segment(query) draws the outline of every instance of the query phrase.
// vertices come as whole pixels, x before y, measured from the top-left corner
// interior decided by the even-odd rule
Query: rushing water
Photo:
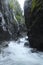
[[[0,65],[43,65],[43,53],[41,52],[39,52],[35,53],[37,52],[32,53],[31,50],[31,48],[24,47],[24,43],[27,42],[26,37],[22,38],[21,38],[17,41],[11,41],[9,42],[9,46],[5,48],[1,48],[0,59]]]

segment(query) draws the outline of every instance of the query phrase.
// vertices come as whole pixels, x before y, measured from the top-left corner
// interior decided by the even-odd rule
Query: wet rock
[[[31,47],[33,47],[33,48],[37,48],[38,50],[43,50],[43,0],[27,0],[27,1],[26,0],[24,6],[25,23],[26,23],[27,29],[28,30],[27,36],[28,35],[29,38],[30,44]],[[31,5],[29,6],[29,5]],[[30,4],[31,3],[31,4]]]
[[[29,42],[25,42],[24,46],[27,47],[29,47]]]
[[[39,51],[38,50],[34,48],[34,49],[31,50],[32,53],[38,53]]]
[[[5,21],[3,17],[3,15],[0,11],[0,41],[7,40],[11,39],[10,38],[10,35],[8,31],[9,30],[7,30],[5,25],[6,25]]]
[[[7,41],[2,41],[4,42],[0,42],[1,43],[0,46],[3,47],[8,47],[9,42]]]
[[[6,40],[10,40],[10,38],[15,39],[17,37],[18,27],[19,29],[18,21],[16,19],[15,15],[13,15],[14,12],[13,11],[10,7],[9,2],[8,4],[8,0],[0,0],[0,41]]]

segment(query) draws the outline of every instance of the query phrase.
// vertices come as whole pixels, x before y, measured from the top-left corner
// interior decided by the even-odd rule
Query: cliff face
[[[25,2],[26,4],[24,4],[25,7],[24,8],[25,20],[28,31],[28,35],[30,43],[30,46],[34,48],[37,48],[39,50],[43,50],[43,0],[33,0],[29,1],[29,0]],[[29,6],[30,4],[31,2],[31,6]],[[29,4],[27,5],[26,6],[27,3]]]
[[[10,7],[8,1],[9,0],[0,0],[0,41],[7,40],[9,40],[12,36],[13,38],[17,35],[15,35],[18,31],[18,26],[19,28],[18,23],[14,17],[13,12],[13,11]]]
[[[25,21],[27,28],[28,29],[30,25],[31,22],[30,21],[31,12],[32,0],[26,0],[24,4],[24,11]]]

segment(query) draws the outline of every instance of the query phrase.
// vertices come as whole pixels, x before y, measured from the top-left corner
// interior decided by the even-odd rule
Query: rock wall
[[[30,44],[31,47],[36,48],[39,50],[43,50],[43,0],[26,0],[24,5],[24,9],[25,21],[27,27],[28,33],[27,34],[29,38]]]
[[[18,33],[18,28],[19,26],[17,20],[14,18],[13,11],[10,7],[8,1],[9,0],[0,0],[0,41],[9,40],[11,39],[9,38],[13,38],[13,40],[16,36],[17,31]]]

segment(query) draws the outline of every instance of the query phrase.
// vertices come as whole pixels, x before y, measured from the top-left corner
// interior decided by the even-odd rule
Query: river
[[[2,48],[1,47],[0,60],[0,65],[43,65],[43,52],[36,52],[32,53],[31,50],[31,48],[27,47],[24,46],[25,42],[29,42],[26,40],[27,36],[26,36],[22,38],[21,38],[16,41],[10,41],[8,47]]]

